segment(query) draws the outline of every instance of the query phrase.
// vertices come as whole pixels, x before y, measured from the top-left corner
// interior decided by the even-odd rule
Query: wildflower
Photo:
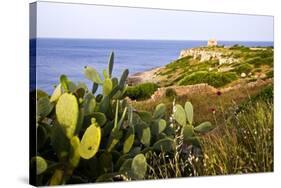
[[[215,108],[211,108],[211,111],[214,115],[216,111]]]
[[[223,93],[222,92],[218,90],[216,93],[218,97],[219,96]]]

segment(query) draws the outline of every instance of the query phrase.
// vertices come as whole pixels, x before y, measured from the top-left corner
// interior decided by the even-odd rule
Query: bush
[[[236,73],[232,72],[223,73],[217,72],[197,71],[199,72],[192,73],[192,74],[185,77],[181,80],[179,81],[179,85],[192,85],[202,83],[206,83],[212,86],[217,87],[221,87],[237,79],[237,77]]]
[[[235,69],[233,70],[239,74],[244,73],[248,74],[250,71],[251,73],[252,67],[253,69],[252,65],[248,64],[249,63],[245,63],[243,64],[242,64],[235,68]]]
[[[259,66],[264,65],[273,66],[273,58],[272,56],[270,57],[261,58],[263,57],[257,57],[251,58],[247,60],[246,61],[245,63],[251,64],[255,66],[256,67],[261,67]]]
[[[135,86],[131,86],[127,88],[125,95],[132,99],[133,100],[142,100],[150,98],[153,93],[157,90],[158,86],[157,84],[153,83],[144,83]]]
[[[165,96],[169,98],[175,98],[177,95],[176,91],[172,88],[167,88],[165,91]]]
[[[266,73],[267,78],[273,78],[274,74],[273,70],[270,71]]]
[[[235,44],[235,45],[229,48],[229,49],[234,50],[248,51],[250,50],[250,48],[242,45]]]

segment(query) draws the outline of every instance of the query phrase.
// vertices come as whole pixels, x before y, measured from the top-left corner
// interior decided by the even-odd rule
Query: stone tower
[[[210,47],[217,46],[217,40],[215,39],[211,39],[209,40],[208,41],[207,46]]]

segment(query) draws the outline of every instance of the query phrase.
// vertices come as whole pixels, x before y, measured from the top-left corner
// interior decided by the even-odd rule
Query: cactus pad
[[[177,104],[175,107],[174,117],[177,122],[181,125],[183,126],[186,125],[186,115],[185,111],[181,105]]]
[[[71,147],[70,163],[72,167],[77,167],[79,163],[80,159],[79,149],[80,141],[78,136],[73,136],[75,137],[72,137],[70,141]]]
[[[48,167],[47,163],[44,158],[40,157],[41,156],[37,156],[35,157],[36,163],[36,173],[37,175],[42,174],[45,170],[46,172],[47,167]]]
[[[112,86],[113,87],[111,79],[107,78],[104,80],[103,87],[103,94],[106,96],[108,96],[112,90]]]
[[[204,122],[194,128],[195,131],[199,133],[206,133],[213,129],[213,127],[211,123],[207,121],[208,122]]]
[[[93,157],[97,152],[98,151],[101,139],[101,130],[97,123],[94,123],[88,127],[85,132],[82,138],[79,148],[79,152],[81,157],[85,159],[89,159]]]
[[[190,102],[186,102],[185,105],[185,110],[187,119],[190,125],[192,125],[193,121],[193,107],[191,103]]]
[[[56,102],[59,98],[61,96],[62,92],[61,84],[58,84],[53,92],[53,93],[50,99],[50,102]]]
[[[75,131],[79,115],[79,111],[78,104],[76,97],[74,95],[66,93],[64,93],[59,99],[56,105],[56,113],[57,119],[60,125],[64,130],[66,134],[66,136],[70,139],[73,135]]]
[[[131,166],[132,172],[134,179],[144,179],[147,169],[147,165],[145,156],[143,154],[139,154],[137,155],[133,158],[133,160]]]

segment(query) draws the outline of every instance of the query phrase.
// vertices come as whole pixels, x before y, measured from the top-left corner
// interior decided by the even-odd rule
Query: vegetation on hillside
[[[237,45],[228,49],[221,47],[212,47],[211,50],[232,51],[227,55],[239,58],[238,62],[231,65],[220,65],[216,59],[203,63],[189,56],[173,62],[156,74],[164,79],[159,84],[149,83],[128,87],[126,81],[129,71],[125,70],[120,79],[113,77],[114,53],[109,57],[108,69],[103,71],[103,77],[93,68],[86,66],[84,70],[84,76],[93,83],[91,89],[87,88],[84,84],[71,82],[65,74],[60,77],[59,82],[51,96],[40,90],[35,91],[32,98],[37,102],[36,125],[37,137],[37,154],[30,159],[31,171],[36,174],[36,185],[53,185],[64,184],[152,179],[227,174],[236,174],[254,172],[268,172],[273,171],[273,84],[255,85],[249,89],[246,85],[253,79],[252,75],[265,74],[265,79],[273,77],[273,65],[269,60],[272,55],[272,49],[256,50]],[[163,97],[157,97],[152,100],[148,98],[160,87],[173,84],[179,85],[191,85],[199,83],[207,83],[217,88],[216,92],[202,92],[180,95],[171,87],[166,89]],[[221,88],[241,79],[242,84],[235,89],[225,90]],[[249,60],[256,57],[263,59],[256,64]],[[246,78],[241,78],[241,73],[250,75]],[[97,93],[98,87],[102,87],[102,93]],[[128,100],[127,96],[132,99],[137,101]],[[217,71],[223,69],[227,71]]]
[[[129,86],[127,87],[125,95],[127,96],[133,100],[140,100],[149,99],[154,92],[156,91],[159,86],[157,84],[153,83],[143,83],[135,86]]]
[[[251,48],[243,46],[235,45],[229,48],[219,46],[217,47],[205,47],[195,48],[195,50],[203,51],[208,52],[217,52],[222,53],[222,57],[227,58],[232,58],[236,60],[232,63],[226,63],[220,64],[218,59],[215,58],[210,60],[201,62],[199,57],[194,59],[193,56],[187,56],[179,59],[168,64],[163,68],[156,73],[157,78],[156,79],[159,85],[164,87],[174,85],[189,85],[203,83],[207,83],[216,87],[222,87],[237,80],[243,79],[250,82],[258,78],[264,78],[264,74],[269,77],[273,77],[270,73],[273,69],[273,48],[270,47],[266,48]],[[199,79],[200,75],[204,77],[208,74],[213,78]],[[213,83],[213,79],[220,79],[219,83]],[[231,76],[230,80],[224,78]],[[203,76],[202,74],[203,70],[205,72]]]

